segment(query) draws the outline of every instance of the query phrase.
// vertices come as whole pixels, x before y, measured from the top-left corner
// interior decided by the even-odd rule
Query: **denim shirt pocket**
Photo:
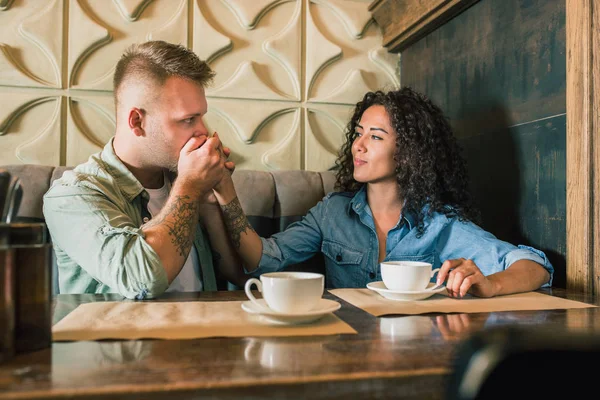
[[[321,246],[321,250],[325,257],[326,271],[326,283],[328,288],[361,287],[366,284],[364,277],[362,262],[365,254],[359,250],[337,242],[329,240],[324,240]]]
[[[336,264],[341,265],[355,265],[361,263],[363,257],[363,253],[356,249],[354,249],[340,243],[328,240],[323,240],[321,250],[323,254]]]

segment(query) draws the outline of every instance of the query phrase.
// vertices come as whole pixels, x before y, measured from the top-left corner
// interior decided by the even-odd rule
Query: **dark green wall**
[[[502,239],[517,244],[531,245],[544,251],[556,268],[554,286],[565,287],[566,223],[566,71],[565,0],[480,0],[471,7],[401,53],[401,83],[426,94],[446,112],[463,147],[471,178],[471,187],[483,217],[483,227]]]

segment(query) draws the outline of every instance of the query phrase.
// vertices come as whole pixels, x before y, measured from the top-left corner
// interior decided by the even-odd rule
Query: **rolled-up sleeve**
[[[555,270],[544,252],[529,246],[512,244],[501,240],[473,223],[453,220],[446,227],[441,234],[438,244],[438,251],[440,262],[450,259],[463,258],[473,260],[485,276],[507,269],[518,260],[531,260],[541,265],[550,274],[550,280],[541,287],[551,287]]]
[[[321,224],[325,211],[326,206],[322,200],[311,209],[300,221],[292,223],[283,231],[275,234],[269,238],[261,238],[263,250],[258,268],[248,274],[254,276],[258,276],[264,273],[277,271],[282,269],[289,265],[297,264],[308,259],[321,250],[322,236]]]
[[[145,240],[144,232],[121,210],[101,193],[86,188],[76,187],[62,188],[58,187],[50,190],[44,197],[43,211],[53,242],[67,253],[69,257],[97,281],[109,287],[113,291],[131,299],[141,299],[155,297],[163,293],[168,288],[168,279],[159,257],[152,247]]]

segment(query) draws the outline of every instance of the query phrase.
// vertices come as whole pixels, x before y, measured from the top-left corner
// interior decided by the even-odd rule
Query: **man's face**
[[[149,164],[168,169],[176,172],[180,151],[189,139],[195,136],[209,135],[202,118],[207,112],[207,102],[203,86],[196,83],[179,77],[170,77],[163,86],[156,91],[157,97],[144,119],[143,126],[146,133],[147,149],[146,159]]]

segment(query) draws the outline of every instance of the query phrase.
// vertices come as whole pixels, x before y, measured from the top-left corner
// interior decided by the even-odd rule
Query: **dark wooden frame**
[[[567,130],[567,230],[566,244],[567,248],[567,288],[593,294],[600,294],[600,196],[596,195],[596,189],[600,187],[600,140],[594,140],[594,134],[600,130],[600,7],[594,7],[595,0],[566,0],[567,84],[566,94]],[[426,35],[435,30],[480,0],[374,0],[368,8],[383,31],[383,44],[390,52],[399,53]]]
[[[369,10],[383,31],[383,44],[389,52],[398,53],[444,24],[449,20],[480,0],[375,0],[369,5]]]

